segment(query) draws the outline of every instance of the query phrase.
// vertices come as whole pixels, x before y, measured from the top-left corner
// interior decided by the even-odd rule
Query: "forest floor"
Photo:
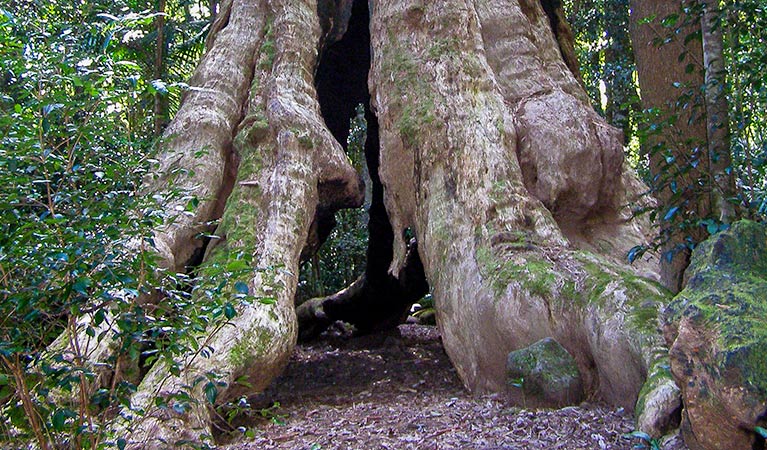
[[[270,410],[241,417],[236,425],[251,430],[249,438],[234,431],[235,440],[224,448],[230,450],[295,449],[311,450],[332,449],[631,449],[642,441],[623,436],[633,430],[633,416],[619,408],[587,403],[574,407],[534,410],[510,406],[495,396],[474,397],[464,389],[443,349],[437,328],[423,325],[401,325],[398,332],[350,339],[337,333],[327,333],[315,342],[299,345],[285,372],[267,391],[249,401],[255,409],[273,406]],[[685,450],[680,438],[675,437],[661,446],[666,450]]]

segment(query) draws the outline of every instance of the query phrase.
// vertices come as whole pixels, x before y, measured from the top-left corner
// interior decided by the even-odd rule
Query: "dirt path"
[[[632,449],[639,441],[622,437],[633,429],[633,418],[621,410],[590,404],[556,410],[530,410],[510,407],[494,397],[475,398],[465,391],[441,346],[437,330],[432,326],[402,325],[399,334],[377,335],[354,339],[327,337],[312,344],[299,346],[284,375],[266,392],[250,401],[253,407],[264,408],[278,401],[280,406],[263,415],[251,414],[234,425],[252,430],[249,437],[242,436],[227,448],[231,450],[293,449],[317,450],[322,449]],[[677,450],[685,448],[676,439],[663,447]]]

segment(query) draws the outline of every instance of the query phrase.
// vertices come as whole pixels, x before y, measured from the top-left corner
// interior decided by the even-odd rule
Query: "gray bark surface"
[[[180,440],[200,441],[202,435],[210,437],[208,404],[202,384],[194,381],[212,371],[225,386],[218,391],[217,403],[224,402],[246,391],[260,391],[282,371],[295,345],[297,330],[293,299],[297,282],[298,264],[319,200],[317,192],[327,185],[325,203],[335,207],[358,205],[363,199],[357,175],[340,147],[325,127],[320,114],[312,77],[317,55],[316,46],[306,46],[305,42],[319,42],[320,32],[314,1],[279,0],[252,2],[234,0],[229,24],[219,33],[233,32],[249,38],[232,42],[216,39],[209,53],[215,53],[219,45],[226,45],[226,51],[252,53],[255,75],[252,80],[244,118],[238,125],[233,154],[239,161],[236,181],[227,201],[217,233],[222,238],[207,249],[202,273],[240,258],[252,265],[253,271],[243,280],[254,298],[274,298],[275,304],[237,303],[237,314],[228,325],[203,338],[214,351],[207,359],[193,353],[184,360],[181,374],[173,377],[163,365],[155,365],[145,377],[132,400],[132,408],[150,412],[130,425],[130,447],[135,448],[162,448]],[[169,397],[181,390],[193,396],[189,411],[179,415],[171,409],[153,409],[154,397]],[[208,76],[217,80],[233,75],[220,70],[229,68],[238,72],[247,72],[248,67],[230,61]],[[195,145],[179,149],[187,155],[196,149]],[[231,287],[237,280],[227,280]]]
[[[507,353],[549,336],[563,343],[579,364],[588,392],[632,410],[647,373],[653,370],[653,353],[663,345],[653,319],[644,333],[632,323],[640,308],[658,309],[665,295],[618,263],[624,246],[643,241],[642,229],[621,211],[621,196],[641,185],[622,173],[623,156],[618,132],[604,123],[588,106],[585,93],[563,63],[543,11],[537,3],[505,1],[489,2],[451,1],[437,4],[414,1],[376,2],[372,25],[374,55],[371,84],[382,131],[381,176],[386,189],[386,202],[394,229],[413,228],[418,239],[419,250],[437,305],[437,318],[445,347],[465,385],[474,392],[504,392],[506,388],[504,376]],[[591,253],[602,244],[600,229],[612,229],[601,256]],[[406,247],[400,240],[392,268],[395,272]],[[594,277],[611,280],[602,286],[590,284]],[[630,284],[639,291],[628,295]],[[395,36],[386,30],[402,30]]]

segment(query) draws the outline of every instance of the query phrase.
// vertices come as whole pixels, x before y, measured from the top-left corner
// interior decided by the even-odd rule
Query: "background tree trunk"
[[[167,47],[165,31],[166,18],[165,20],[166,0],[157,0],[156,7],[155,27],[156,35],[155,42],[154,77],[157,80],[162,80],[165,76],[165,58],[167,54]],[[154,97],[154,131],[155,137],[159,137],[168,121],[169,105],[167,93],[157,92]]]
[[[632,135],[631,111],[636,93],[633,77],[634,71],[634,60],[628,28],[629,16],[629,0],[611,0],[605,2],[605,33],[608,41],[605,50],[605,61],[604,66],[606,85],[606,98],[605,117],[607,122],[622,130],[624,135],[624,144],[628,144]]]
[[[720,221],[728,223],[735,217],[734,202],[736,195],[730,146],[729,108],[727,96],[725,66],[724,61],[723,27],[724,17],[718,1],[705,0],[701,2],[703,8],[701,23],[703,58],[705,69],[705,90],[707,125],[709,174],[711,178],[712,190],[712,203]]]
[[[656,110],[659,116],[653,120],[661,124],[658,132],[649,135],[643,152],[648,155],[654,193],[662,205],[677,205],[681,208],[667,221],[659,220],[664,241],[661,250],[661,279],[667,288],[676,293],[682,288],[684,271],[689,263],[690,252],[688,239],[697,243],[705,237],[702,227],[682,227],[684,221],[708,216],[711,210],[711,202],[707,196],[701,196],[697,189],[698,181],[707,174],[707,137],[705,111],[699,92],[704,83],[702,48],[699,40],[686,38],[700,30],[699,22],[683,15],[681,1],[631,0],[631,32],[639,79],[642,108]],[[678,15],[672,27],[664,27],[660,21],[673,15]],[[663,41],[673,34],[673,39],[668,44]],[[674,27],[681,27],[679,34],[673,33]],[[669,209],[660,211],[660,217],[664,217]]]

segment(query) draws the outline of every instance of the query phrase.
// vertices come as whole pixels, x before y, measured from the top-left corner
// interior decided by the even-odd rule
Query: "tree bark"
[[[736,195],[730,147],[729,108],[727,97],[725,66],[724,60],[723,25],[724,17],[717,0],[701,0],[703,9],[701,17],[702,46],[705,71],[705,91],[707,126],[709,170],[712,187],[712,198],[711,202],[720,221],[730,223],[735,216],[734,200]]]
[[[698,21],[680,15],[675,23],[682,28],[669,43],[660,44],[674,31],[661,25],[661,20],[675,14],[682,14],[682,0],[672,2],[657,0],[631,0],[631,32],[638,73],[642,106],[647,110],[658,111],[655,121],[661,124],[659,131],[648,136],[643,152],[648,155],[653,189],[661,205],[680,205],[679,211],[668,221],[658,220],[664,240],[661,250],[661,276],[663,284],[674,293],[682,290],[685,270],[690,261],[690,242],[699,242],[705,237],[703,228],[695,226],[683,228],[684,221],[709,216],[712,204],[707,196],[702,196],[697,187],[700,179],[707,175],[708,158],[705,107],[698,93],[704,84],[702,50],[699,39],[685,39],[700,30]],[[668,209],[660,209],[659,217],[664,217]],[[645,18],[656,18],[645,23]]]
[[[626,292],[630,283],[647,297],[662,303],[664,296],[648,284],[633,285],[628,271],[618,263],[628,249],[624,246],[645,238],[620,205],[641,190],[640,182],[622,173],[623,156],[618,132],[605,124],[588,105],[586,94],[561,61],[546,16],[538,3],[506,1],[486,2],[454,1],[439,6],[416,1],[378,2],[372,15],[373,61],[371,84],[382,132],[381,177],[385,187],[387,207],[395,230],[413,229],[418,239],[421,258],[436,301],[437,317],[446,350],[466,386],[474,392],[506,391],[505,364],[507,353],[550,335],[562,342],[578,363],[589,393],[632,410],[646,374],[664,372],[651,355],[663,344],[653,323],[643,331],[631,325],[640,308]],[[405,241],[396,239],[392,273],[404,262]],[[385,30],[406,30],[393,37]],[[592,283],[596,279],[611,280],[606,284]],[[650,311],[659,305],[649,302]]]
[[[321,41],[316,5],[313,1],[277,0],[253,2],[233,0],[229,23],[219,34],[230,32],[238,41],[230,42],[216,38],[210,53],[221,47],[255,56],[253,63],[226,67],[255,69],[244,116],[237,129],[234,152],[239,160],[236,182],[229,197],[217,233],[222,239],[207,249],[202,274],[213,274],[214,280],[203,279],[204,283],[218,284],[217,269],[235,261],[246,261],[254,270],[241,281],[247,284],[249,293],[257,298],[268,297],[276,299],[274,305],[237,302],[233,288],[228,289],[238,313],[228,326],[205,339],[214,352],[207,360],[190,354],[180,375],[170,375],[166,367],[156,364],[142,382],[132,400],[132,408],[151,412],[155,396],[170,398],[173,394],[186,390],[196,402],[191,402],[188,411],[178,415],[156,409],[133,426],[130,445],[134,448],[158,448],[182,439],[199,440],[201,436],[210,436],[208,402],[200,384],[195,385],[195,380],[211,372],[226,386],[217,397],[219,402],[224,402],[246,389],[260,391],[284,368],[295,344],[297,329],[293,305],[300,255],[307,240],[314,213],[321,204],[328,208],[349,207],[361,204],[362,193],[356,173],[322,121],[312,76],[317,59],[317,47],[308,43]],[[242,44],[255,46],[250,53],[241,48]],[[227,279],[228,286],[235,286],[237,280]]]
[[[567,20],[563,5],[561,0],[541,0],[541,5],[549,18],[550,24],[564,61],[567,66],[578,81],[583,83],[580,70],[580,66],[575,49],[575,39],[570,25]]]

